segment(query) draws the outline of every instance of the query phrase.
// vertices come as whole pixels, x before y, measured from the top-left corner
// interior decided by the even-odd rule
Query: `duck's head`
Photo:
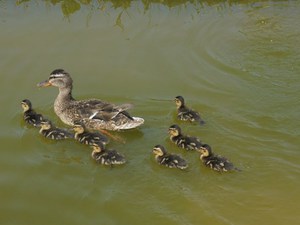
[[[75,132],[76,133],[80,134],[84,132],[85,131],[85,127],[84,124],[78,121],[75,121],[74,124],[73,129]]]
[[[42,122],[41,120],[41,130],[49,130],[52,126],[52,124],[50,120],[46,119],[45,118]]]
[[[21,105],[23,109],[24,113],[25,112],[31,109],[32,107],[32,105],[30,101],[31,100],[25,99],[21,102]]]
[[[43,87],[54,86],[60,88],[65,88],[69,87],[72,88],[72,85],[73,81],[71,77],[67,72],[62,69],[57,69],[52,72],[51,71],[50,77],[46,80],[37,84],[38,87]]]
[[[92,144],[93,152],[98,152],[98,153],[104,150],[105,148],[103,144],[104,143],[98,142],[96,142]]]
[[[176,107],[179,108],[182,106],[184,106],[185,102],[184,103],[184,98],[181,96],[177,96],[176,98],[175,96],[174,102],[175,100]]]
[[[152,151],[152,153],[156,156],[162,156],[166,154],[167,152],[165,148],[163,148],[165,147],[161,145],[158,145],[154,146],[154,147]]]
[[[210,156],[214,153],[212,153],[212,149],[208,144],[204,144],[199,148],[201,149],[196,150],[200,152],[200,156],[201,158]]]
[[[169,133],[171,137],[175,137],[181,134],[181,129],[178,125],[174,124],[175,125],[170,126],[168,132]]]

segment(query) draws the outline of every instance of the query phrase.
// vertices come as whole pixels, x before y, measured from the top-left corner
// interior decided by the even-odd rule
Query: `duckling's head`
[[[200,152],[200,156],[201,158],[211,156],[213,154],[212,151],[211,147],[207,144],[203,144],[198,151]]]
[[[103,144],[104,143],[99,142],[95,142],[92,144],[93,152],[97,152],[98,153],[104,150],[105,148]]]
[[[81,134],[82,133],[85,131],[85,127],[84,124],[78,121],[76,121],[75,123],[74,121],[73,131],[74,129],[75,133]]]
[[[40,87],[54,86],[60,88],[65,88],[67,87],[72,88],[72,85],[73,81],[71,77],[67,72],[62,69],[57,69],[53,71],[52,71],[48,80],[38,83],[37,86]]]
[[[171,137],[175,137],[181,134],[181,129],[178,125],[174,124],[175,125],[170,126],[168,132],[169,133]]]
[[[184,103],[184,98],[181,96],[177,96],[176,98],[175,96],[174,102],[175,100],[176,107],[179,108],[182,106],[184,106],[185,102]]]
[[[52,124],[50,120],[44,119],[45,120],[41,121],[41,130],[49,130],[52,126]]]
[[[156,156],[162,156],[166,154],[167,152],[165,148],[163,148],[165,147],[161,145],[158,145],[154,146],[154,147],[152,151],[152,153]]]
[[[23,112],[25,112],[31,109],[32,107],[32,105],[30,101],[31,100],[25,99],[21,102],[22,109],[23,107]]]

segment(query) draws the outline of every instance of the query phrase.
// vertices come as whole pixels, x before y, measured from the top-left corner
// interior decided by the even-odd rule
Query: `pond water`
[[[299,142],[300,82],[300,1],[231,1],[227,4],[220,1],[53,1],[2,1],[0,3],[0,23],[1,35],[0,50],[1,102],[2,110],[0,134],[1,145],[0,170],[0,222],[5,225],[20,224],[109,224],[245,224],[298,224],[300,220],[299,211],[300,192]],[[53,112],[53,102],[58,92],[56,88],[38,89],[35,84],[48,78],[50,71],[62,67],[72,75],[74,82],[73,96],[78,99],[93,97],[118,104],[127,102],[135,104],[130,114],[145,118],[145,124],[138,129],[117,133],[126,143],[111,141],[108,147],[116,149],[127,157],[128,162],[125,166],[105,167],[95,163],[91,158],[91,149],[72,141],[48,141],[40,135],[37,129],[27,126],[22,120],[21,100],[27,98],[31,100],[36,111],[45,115],[60,127],[66,127]],[[177,122],[186,134],[200,137],[205,143],[209,143],[215,152],[230,159],[242,172],[220,174],[202,166],[197,152],[186,152],[174,146],[168,139],[167,128]],[[150,152],[155,144],[163,144],[170,152],[179,154],[189,162],[189,168],[186,172],[159,166]],[[204,126],[176,121],[174,98],[178,95],[184,96],[189,106],[199,111],[206,122]]]

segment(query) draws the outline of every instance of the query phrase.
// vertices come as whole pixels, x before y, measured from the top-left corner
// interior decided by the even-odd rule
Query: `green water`
[[[300,207],[299,132],[300,43],[300,3],[296,1],[231,1],[225,4],[220,1],[71,1],[2,1],[0,3],[0,77],[1,125],[0,134],[1,146],[0,169],[0,223],[5,225],[34,224],[112,224],[208,224],[265,225],[298,224]],[[72,75],[74,82],[74,98],[81,99],[93,97],[116,103],[133,103],[135,107],[129,113],[145,118],[145,124],[136,130],[117,133],[126,140],[125,144],[111,141],[110,146],[126,156],[128,164],[111,169],[97,164],[90,157],[91,149],[72,141],[50,141],[42,137],[35,128],[26,126],[22,120],[20,101],[25,98],[30,99],[36,111],[44,114],[60,127],[65,127],[53,112],[53,102],[58,92],[56,88],[38,89],[35,84],[46,79],[52,70],[62,67]],[[199,111],[206,122],[204,126],[179,123],[186,134],[197,136],[212,146],[215,152],[229,158],[243,172],[219,174],[201,165],[197,152],[185,152],[171,144],[166,133],[169,125],[176,123],[174,97],[178,95],[184,95],[188,105]],[[151,154],[151,148],[157,144],[162,144],[171,152],[182,155],[191,165],[187,171],[172,170],[158,165]]]

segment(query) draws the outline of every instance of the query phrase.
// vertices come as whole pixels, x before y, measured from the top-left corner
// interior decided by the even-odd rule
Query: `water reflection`
[[[67,17],[77,12],[84,7],[88,7],[92,10],[104,11],[107,9],[120,9],[125,10],[131,7],[133,3],[135,4],[138,2],[134,0],[99,0],[95,1],[89,0],[44,0],[45,5],[50,6],[55,6],[59,5],[64,16]],[[143,0],[139,2],[146,13],[152,6],[157,5],[165,6],[171,8],[181,6],[185,7],[189,5],[193,6],[196,11],[200,12],[200,9],[204,6],[223,6],[235,4],[253,4],[253,7],[260,7],[256,0],[230,0],[225,2],[222,0]],[[17,6],[22,6],[29,7],[32,0],[18,0],[16,3]],[[123,11],[119,14],[118,19],[120,19]],[[259,2],[269,2],[271,1],[263,0]]]
[[[128,9],[135,7],[137,11],[145,13],[149,11],[154,7],[158,7],[162,6],[170,9],[173,8],[183,9],[190,8],[192,11],[192,16],[193,18],[193,13],[200,14],[207,6],[211,7],[215,7],[216,10],[221,10],[232,6],[238,4],[245,4],[250,5],[251,8],[255,9],[263,7],[266,7],[264,2],[269,2],[271,1],[263,0],[259,2],[255,0],[230,0],[225,2],[222,0],[143,0],[139,1],[129,0],[99,0],[95,1],[89,0],[43,0],[45,6],[50,7],[59,7],[64,17],[70,20],[71,16],[77,13],[81,10],[85,10],[88,11],[87,18],[87,24],[91,20],[93,13],[106,13],[111,14],[108,12],[112,9],[116,11],[119,10],[116,15],[115,22],[115,26],[118,26],[123,32],[124,28],[123,20],[125,15],[129,16]],[[35,2],[37,4],[41,4],[31,0],[16,0],[16,6],[28,8],[32,6]],[[1,1],[2,5],[6,5],[6,0]],[[5,7],[0,6],[3,10]]]

